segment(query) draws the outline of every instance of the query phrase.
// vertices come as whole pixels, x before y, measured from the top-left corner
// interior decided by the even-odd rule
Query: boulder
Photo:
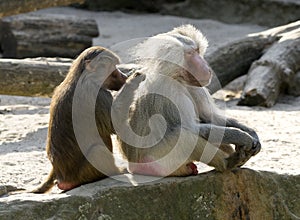
[[[93,37],[99,37],[99,32],[97,24],[94,19],[86,18],[81,18],[77,16],[65,15],[41,14],[36,14],[31,13],[27,14],[7,17],[0,20],[0,48],[3,58],[14,58],[45,57],[59,57],[74,58],[85,49],[92,46]]]
[[[159,12],[162,8],[164,4],[169,3],[176,3],[185,1],[183,0],[150,0],[152,1],[146,0],[117,0],[113,1],[109,0],[85,0],[85,3],[81,5],[76,5],[77,7],[81,7],[86,8],[90,10],[101,11],[111,11],[120,10],[128,12]]]
[[[85,0],[54,0],[56,1],[50,0],[42,0],[44,1],[36,0],[28,0],[24,1],[16,0],[1,0],[0,3],[0,18],[6,16],[7,16],[34,11],[40,9],[57,6],[62,6],[77,3],[81,3]]]
[[[267,26],[276,26],[295,21],[300,19],[300,4],[299,0],[238,0],[240,1],[232,0],[220,0],[216,1],[198,0],[187,0],[183,3],[167,4],[160,11],[166,14],[202,19],[209,19],[218,20],[227,23],[249,23]]]
[[[119,10],[129,12],[155,12],[163,14],[174,15],[183,17],[187,17],[199,19],[212,19],[227,23],[249,23],[267,26],[276,26],[292,22],[300,19],[300,0],[217,0],[210,1],[204,0],[142,0],[138,1],[134,0],[117,0],[113,1],[109,0],[85,0],[85,3],[80,6],[91,10],[110,11]]]
[[[123,175],[122,178],[128,181],[119,181],[111,178],[85,185],[65,193],[55,194],[31,194],[27,193],[7,196],[0,198],[0,219],[120,219],[226,219],[295,219],[299,219],[300,213],[300,176],[281,175],[264,171],[255,171],[247,169],[239,169],[230,172],[220,173],[213,171],[189,177],[166,178],[142,184],[136,184],[141,180],[146,181],[149,177],[141,176]]]

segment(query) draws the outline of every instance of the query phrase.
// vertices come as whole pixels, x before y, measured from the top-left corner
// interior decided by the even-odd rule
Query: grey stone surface
[[[150,0],[152,1],[142,0],[138,2],[134,0],[118,0],[114,1],[106,0],[85,0],[85,7],[92,10],[101,10],[113,11],[117,10],[139,12],[156,12],[164,14],[175,15],[185,17],[218,20],[227,23],[249,23],[270,26],[277,26],[298,20],[300,19],[300,0],[220,0],[160,0]]]
[[[300,176],[284,175],[267,172],[260,172],[247,169],[241,169],[225,173],[218,173],[213,171],[195,176],[182,178],[166,178],[153,182],[141,184],[134,184],[138,181],[149,177],[127,175],[122,177],[130,182],[124,182],[113,179],[107,179],[77,188],[66,193],[37,195],[27,193],[7,196],[0,198],[0,219],[120,219],[235,219],[299,219],[300,213]]]
[[[232,0],[215,0],[211,1],[203,0],[189,0],[182,3],[167,5],[163,7],[162,12],[169,14],[189,17],[194,18],[202,18],[218,20],[227,23],[249,23],[267,26],[277,26],[289,23],[300,19],[300,0],[238,0],[240,1]]]

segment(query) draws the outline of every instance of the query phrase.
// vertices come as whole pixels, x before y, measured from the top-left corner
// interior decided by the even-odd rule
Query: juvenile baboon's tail
[[[39,186],[35,189],[30,192],[33,193],[44,193],[50,190],[55,184],[55,182],[54,184],[56,178],[55,177],[54,170],[52,169],[49,174],[45,182],[44,182]]]

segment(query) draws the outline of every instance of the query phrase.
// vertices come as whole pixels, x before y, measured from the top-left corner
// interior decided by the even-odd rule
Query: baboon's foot
[[[58,188],[62,190],[67,191],[77,187],[79,185],[77,184],[66,182],[60,182],[58,183],[57,184]]]

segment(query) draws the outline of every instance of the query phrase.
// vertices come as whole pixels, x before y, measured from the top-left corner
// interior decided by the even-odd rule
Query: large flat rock
[[[275,173],[254,171],[247,169],[240,169],[232,172],[220,173],[213,171],[195,176],[182,178],[166,178],[152,182],[135,184],[141,180],[146,180],[150,177],[123,175],[124,182],[113,179],[107,179],[80,187],[66,193],[38,195],[28,193],[8,196],[0,198],[0,219],[127,219],[232,219],[299,219],[300,213],[300,175],[295,176],[289,175],[280,175]]]

